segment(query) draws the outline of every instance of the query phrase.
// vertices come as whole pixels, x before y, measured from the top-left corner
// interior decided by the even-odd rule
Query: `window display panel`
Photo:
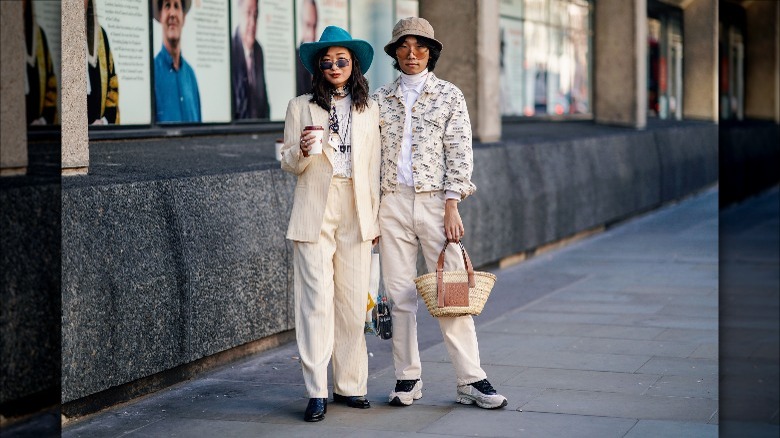
[[[525,0],[523,14],[523,18],[530,21],[548,22],[548,9],[550,0]]]
[[[231,122],[230,34],[228,24],[228,0],[150,0],[154,19],[153,27],[155,119],[157,123]]]
[[[570,105],[570,114],[585,114],[591,112],[590,103],[590,72],[589,68],[590,50],[588,34],[583,31],[569,31],[568,35],[571,39],[571,44],[573,49],[572,60],[572,83]]]
[[[151,77],[149,41],[149,6],[146,0],[86,0],[87,68],[87,98],[88,124],[92,126],[117,124],[134,125],[151,123]]]
[[[525,44],[525,75],[523,113],[528,116],[547,113],[548,97],[548,72],[550,60],[548,46],[548,27],[542,24],[526,21],[524,25]]]
[[[683,42],[682,35],[682,13],[680,9],[662,5],[656,2],[648,5],[647,66],[647,85],[648,115],[662,119],[682,119],[682,100],[683,94],[682,71]]]
[[[500,95],[501,114],[509,116],[518,115],[524,115],[524,94],[523,89],[524,81],[523,22],[519,20],[501,17],[500,22]]]
[[[286,0],[231,0],[231,71],[233,95],[233,120],[284,120],[287,103],[295,94],[295,81],[294,34],[293,29],[294,23],[293,2]]]
[[[26,118],[28,126],[51,125],[60,124],[60,87],[61,83],[60,66],[61,28],[60,17],[61,11],[59,2],[25,0],[23,4],[23,22],[25,41],[25,58],[26,72],[25,76]]]
[[[525,0],[499,0],[499,12],[502,17],[521,18],[523,17],[524,3]]]
[[[517,2],[511,1],[501,1],[501,107],[502,115],[519,115],[528,116],[590,114],[590,55],[591,51],[590,4],[587,0],[528,0]]]
[[[393,21],[393,25],[399,20],[403,18],[412,17],[419,17],[419,4],[418,0],[395,0],[396,7],[395,14],[395,19],[391,21]]]
[[[299,46],[304,43],[317,41],[326,27],[332,25],[349,30],[349,6],[347,0],[296,0],[296,49],[295,53],[296,75],[296,96],[310,92],[312,76],[304,67],[299,58]]]
[[[569,0],[549,0],[549,22],[552,27],[570,27],[570,16],[571,12],[570,8],[574,6]]]
[[[369,42],[375,51],[372,64],[366,75],[371,92],[395,79],[395,71],[392,65],[392,59],[384,53],[383,47],[389,40],[394,25],[393,18],[394,14],[392,2],[381,0],[352,0],[350,7],[350,20],[352,25],[350,31],[353,38],[362,39]]]

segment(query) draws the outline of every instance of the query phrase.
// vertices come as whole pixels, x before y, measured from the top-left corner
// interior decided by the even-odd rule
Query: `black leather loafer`
[[[323,420],[327,411],[327,398],[310,398],[309,402],[304,415],[304,420],[308,422],[315,422]]]
[[[334,403],[345,403],[348,407],[362,409],[366,409],[370,408],[370,402],[363,396],[345,396],[334,393],[333,398]]]

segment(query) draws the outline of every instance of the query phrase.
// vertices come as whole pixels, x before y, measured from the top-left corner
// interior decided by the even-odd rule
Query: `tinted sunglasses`
[[[323,61],[319,63],[319,66],[321,70],[328,70],[333,68],[334,64],[339,68],[343,68],[350,65],[350,60],[341,58],[342,59],[338,59],[335,63],[330,61]]]

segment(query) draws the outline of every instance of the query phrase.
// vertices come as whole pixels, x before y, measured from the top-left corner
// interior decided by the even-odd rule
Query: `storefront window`
[[[526,0],[522,1],[506,1],[501,3],[501,60],[502,114],[506,116],[530,116],[586,114],[590,113],[590,3],[585,0]]]
[[[720,51],[720,118],[725,120],[730,119],[742,120],[744,116],[744,50],[743,35],[741,29],[735,26],[728,26],[728,31],[721,34]]]
[[[682,120],[682,111],[683,85],[682,81],[683,61],[682,15],[680,10],[650,2],[648,14],[648,49],[647,53],[648,61],[647,83],[648,113],[652,118]]]

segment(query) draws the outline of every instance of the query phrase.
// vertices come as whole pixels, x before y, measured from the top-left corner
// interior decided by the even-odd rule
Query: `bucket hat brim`
[[[161,12],[157,5],[159,0],[151,0],[153,5],[153,15],[155,20],[160,22],[160,18]],[[192,5],[192,0],[181,0],[183,8],[183,14],[186,15],[190,9]]]
[[[390,57],[395,58],[395,46],[407,36],[423,37],[429,40],[438,47],[438,50],[443,50],[443,45],[439,40],[435,39],[433,28],[428,21],[423,18],[417,17],[410,17],[399,20],[393,28],[392,39],[384,46],[384,50]]]
[[[319,41],[315,42],[301,44],[299,51],[299,56],[304,67],[312,74],[319,69],[319,60],[315,58],[318,52],[325,48],[334,46],[345,47],[352,51],[354,55],[358,60],[362,73],[366,74],[372,62],[374,52],[373,48],[368,42],[358,39],[353,39],[349,33],[345,30],[336,26],[328,26],[323,32]]]

